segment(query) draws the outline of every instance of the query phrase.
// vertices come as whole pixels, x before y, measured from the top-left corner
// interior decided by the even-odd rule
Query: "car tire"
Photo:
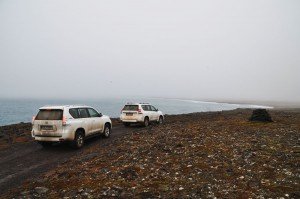
[[[143,126],[145,127],[149,126],[149,118],[147,117],[144,118]]]
[[[122,124],[126,127],[129,127],[130,125],[130,123],[126,122],[125,122]]]
[[[39,141],[38,143],[44,148],[48,148],[52,146],[52,143],[51,142],[47,142]]]
[[[76,131],[75,137],[73,143],[73,147],[77,149],[82,148],[84,144],[84,133],[80,130],[78,131]]]
[[[105,124],[103,135],[104,138],[109,138],[111,134],[111,126],[109,124]]]
[[[160,116],[158,122],[156,123],[160,124],[163,124],[164,120],[163,116]]]

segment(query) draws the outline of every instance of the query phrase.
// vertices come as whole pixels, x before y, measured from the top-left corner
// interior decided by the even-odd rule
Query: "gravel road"
[[[93,138],[86,141],[84,148],[79,150],[75,150],[71,148],[66,144],[61,144],[55,145],[50,148],[45,148],[41,147],[38,143],[33,142],[25,143],[20,143],[16,144],[11,147],[0,152],[0,195],[7,191],[19,186],[27,180],[31,179],[36,178],[41,174],[57,166],[61,163],[67,161],[71,157],[79,155],[91,147],[98,145],[100,147],[113,140],[119,137],[124,135],[129,132],[135,127],[130,128],[126,128],[121,126],[114,127],[110,138],[106,139],[98,137]]]

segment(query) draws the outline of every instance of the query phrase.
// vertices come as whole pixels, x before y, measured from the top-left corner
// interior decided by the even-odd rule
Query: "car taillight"
[[[65,116],[63,116],[62,123],[62,124],[64,127],[67,123],[67,117]]]
[[[37,116],[33,116],[32,119],[32,123],[33,123],[36,117]]]
[[[142,114],[142,110],[140,109],[138,109],[138,114]]]

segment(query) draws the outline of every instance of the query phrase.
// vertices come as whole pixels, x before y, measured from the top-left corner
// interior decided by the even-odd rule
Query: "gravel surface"
[[[39,180],[32,180],[17,188],[6,193],[3,197],[10,198],[14,197],[19,198],[300,198],[300,192],[300,164],[300,111],[269,111],[274,122],[264,123],[247,121],[253,112],[249,110],[236,110],[211,113],[200,113],[181,115],[166,116],[166,122],[162,125],[152,125],[147,128],[129,127],[129,133],[105,143],[100,146],[96,144],[89,147],[80,154],[76,155],[40,176]]]
[[[4,138],[3,142],[6,143],[4,148],[0,149],[0,198],[8,198],[3,196],[4,193],[13,189],[21,185],[26,181],[40,180],[39,176],[44,173],[52,169],[55,169],[65,162],[68,162],[70,158],[79,156],[90,148],[99,147],[99,148],[111,142],[115,139],[129,132],[129,130],[119,124],[114,126],[112,136],[108,139],[104,139],[99,137],[95,137],[86,141],[85,147],[80,150],[75,150],[66,144],[59,144],[55,145],[50,148],[44,148],[30,138],[30,131],[26,131],[20,135],[14,136],[18,142],[7,143]],[[10,125],[17,129],[20,125],[16,125]],[[20,138],[26,138],[21,140]]]

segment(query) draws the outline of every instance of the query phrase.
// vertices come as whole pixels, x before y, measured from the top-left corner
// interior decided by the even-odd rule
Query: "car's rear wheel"
[[[129,127],[130,125],[131,124],[127,122],[123,122],[123,124],[125,127]]]
[[[38,142],[42,147],[47,148],[52,146],[52,143],[50,142],[46,142],[40,141]]]
[[[158,124],[163,124],[164,121],[163,116],[160,116],[158,122]]]
[[[73,147],[77,149],[82,148],[84,144],[84,134],[83,132],[79,130],[79,131],[76,132],[74,141],[73,142]]]
[[[149,125],[149,118],[147,117],[145,117],[143,125],[144,125],[144,127],[150,126]]]
[[[104,130],[103,137],[105,138],[109,138],[111,133],[111,126],[108,124],[106,124]]]

